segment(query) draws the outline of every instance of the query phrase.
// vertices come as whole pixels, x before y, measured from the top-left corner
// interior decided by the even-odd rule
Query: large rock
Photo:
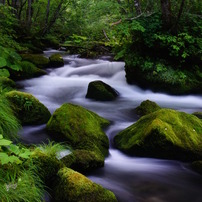
[[[138,106],[135,110],[136,112],[139,116],[143,116],[158,110],[162,108],[154,102],[153,102],[149,100],[145,100],[147,101],[143,101],[140,105],[141,106]]]
[[[130,126],[121,132],[114,138],[115,146],[121,150],[130,154],[135,155],[153,157],[167,158],[171,159],[190,160],[196,160],[202,158],[202,121],[193,115],[188,114],[169,109],[162,109],[155,112],[145,116],[141,118],[134,124]]]
[[[82,173],[85,173],[89,171],[99,167],[103,167],[104,165],[103,157],[95,152],[94,151],[90,151],[82,149],[76,149],[70,154],[62,158],[61,160],[67,167],[72,168],[72,169]]]
[[[54,54],[49,57],[50,62],[50,66],[53,67],[59,67],[64,66],[64,61],[61,55],[57,53],[58,54]]]
[[[64,104],[58,109],[54,112],[47,125],[47,129],[49,133],[53,136],[53,138],[65,141],[73,147],[73,149],[82,149],[95,152],[98,156],[99,155],[103,156],[104,161],[104,156],[108,154],[109,142],[107,137],[103,131],[102,132],[102,127],[109,125],[109,121],[86,109],[80,106],[72,104]]]
[[[23,54],[21,55],[23,59],[23,60],[28,61],[34,64],[39,68],[47,68],[49,65],[49,61],[50,63],[49,59],[42,55],[34,54]]]
[[[32,95],[31,94],[18,91],[11,91],[7,93],[6,94],[7,99],[11,102],[11,105],[14,111],[21,122],[23,124],[42,124],[47,123],[51,115],[48,109],[37,99]]]
[[[116,202],[117,200],[114,194],[110,191],[95,183],[94,183],[83,175],[77,172],[76,172],[69,168],[62,168],[58,173],[57,183],[55,185],[54,193],[54,197],[55,201],[76,202]]]
[[[99,81],[94,81],[89,83],[87,92],[86,97],[87,98],[89,98],[101,101],[108,101],[115,100],[118,95],[117,91],[107,84],[103,82],[98,80]]]

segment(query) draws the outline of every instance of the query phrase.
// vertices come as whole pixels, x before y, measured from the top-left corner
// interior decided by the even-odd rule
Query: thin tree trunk
[[[139,15],[142,13],[140,4],[139,0],[134,0],[134,6],[136,10],[136,14]]]
[[[42,33],[43,37],[47,32],[49,32],[50,29],[58,18],[60,14],[62,5],[64,1],[65,0],[61,0],[57,8],[54,13],[53,17],[52,18],[45,28]]]
[[[31,25],[31,16],[32,10],[31,12],[32,7],[31,9],[32,5],[32,0],[28,0],[28,4],[27,17],[27,24],[29,28]]]
[[[177,25],[181,17],[183,10],[185,2],[185,0],[182,0],[181,3],[178,15],[176,22]]]
[[[170,0],[161,0],[161,4],[162,18],[163,26],[165,29],[169,29],[171,26],[171,7]]]
[[[43,32],[44,35],[48,26],[48,22],[50,10],[50,0],[48,0],[46,11],[46,15],[44,27]]]

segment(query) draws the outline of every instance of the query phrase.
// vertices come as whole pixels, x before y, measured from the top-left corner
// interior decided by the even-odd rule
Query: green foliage
[[[0,161],[1,165],[9,164],[9,163],[13,164],[14,163],[18,164],[22,164],[24,159],[28,159],[31,154],[30,150],[16,145],[11,143],[13,142],[9,140],[3,138],[3,135],[0,135]]]
[[[9,101],[2,95],[0,94],[0,128],[0,134],[4,134],[5,138],[12,139],[17,139],[17,133],[20,127],[20,125],[11,108],[10,105]]]
[[[60,158],[61,154],[61,152],[68,151],[66,150],[71,151],[71,148],[68,146],[60,143],[50,142],[48,144],[44,144],[38,145],[34,150],[32,154],[37,156],[37,153],[41,153],[47,156],[51,157],[55,157]]]
[[[36,174],[36,169],[33,165],[29,165],[29,167],[23,168],[23,167],[8,165],[10,166],[4,166],[0,168],[0,197],[2,201],[11,202],[17,201],[26,202],[31,202],[29,201],[37,202],[41,202],[43,196],[45,191],[44,192],[44,187],[43,183],[40,179]]]
[[[14,50],[9,48],[5,48],[1,46],[0,47],[0,76],[8,77],[10,76],[9,69],[15,71],[21,71],[22,69],[22,67],[20,65],[21,58],[19,54],[15,51]]]

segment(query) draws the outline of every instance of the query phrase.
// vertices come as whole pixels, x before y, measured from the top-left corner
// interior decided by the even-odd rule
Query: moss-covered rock
[[[77,172],[76,172],[69,168],[62,168],[58,173],[57,183],[56,183],[54,191],[54,197],[56,201],[77,202],[116,202],[117,200],[114,194],[110,191],[95,183],[94,183],[83,175]]]
[[[65,167],[63,163],[54,156],[50,156],[38,151],[39,152],[34,152],[31,157],[33,161],[33,164],[36,165],[37,171],[37,175],[40,176],[40,177],[47,186],[52,187],[53,182],[54,183],[57,173],[61,168]]]
[[[49,62],[50,62],[48,58],[44,57],[43,55],[33,54],[23,54],[20,56],[24,59],[22,60],[28,61],[34,64],[39,68],[47,68],[49,66]]]
[[[107,137],[103,131],[102,132],[102,127],[107,126],[110,122],[99,116],[93,112],[86,109],[80,106],[72,104],[65,103],[60,108],[55,111],[50,119],[47,124],[47,130],[53,138],[65,141],[70,145],[71,145],[73,149],[82,149],[95,152],[97,155],[101,155],[104,161],[104,156],[108,154],[109,142]]]
[[[202,119],[202,112],[194,112],[193,115],[194,115],[200,119]]]
[[[193,170],[199,173],[200,174],[202,174],[202,161],[196,161],[192,162],[191,166]]]
[[[26,79],[37,77],[48,74],[46,73],[47,72],[41,69],[36,67],[33,63],[26,61],[22,61],[20,64],[22,68],[22,71],[10,71],[11,77],[12,78],[15,80]]]
[[[109,101],[117,99],[118,93],[117,91],[107,84],[99,80],[98,81],[94,81],[89,83],[87,92],[86,97],[87,98],[89,98],[101,101]]]
[[[202,121],[196,117],[192,115],[177,111],[169,109],[161,109],[157,111],[142,117],[134,124],[122,131],[114,138],[115,146],[121,150],[130,154],[135,155],[164,158],[186,160],[196,160],[201,159],[202,155]]]
[[[49,57],[50,62],[50,66],[53,67],[59,67],[64,66],[64,61],[61,55],[62,54],[57,54],[59,53],[55,54],[54,54]]]
[[[143,101],[140,105],[141,106],[138,106],[135,110],[136,114],[140,116],[143,116],[158,110],[162,108],[154,102],[153,102],[149,100],[145,100],[147,101]]]
[[[74,150],[70,155],[68,155],[61,159],[61,160],[64,164],[65,165],[70,168],[79,172],[84,173],[88,171],[92,170],[99,167],[103,167],[104,165],[103,157],[100,155],[96,154],[96,152],[80,149],[81,150],[76,149],[78,150]]]
[[[0,77],[0,87],[4,89],[5,88],[10,88],[11,89],[16,87],[16,83],[12,80],[6,77]]]
[[[11,105],[14,111],[21,122],[23,124],[40,124],[47,123],[51,115],[48,109],[37,99],[32,95],[31,94],[18,91],[11,91],[7,93],[6,94],[7,99],[11,102]]]

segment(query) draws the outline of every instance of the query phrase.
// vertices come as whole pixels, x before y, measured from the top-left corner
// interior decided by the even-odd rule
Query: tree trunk
[[[134,0],[134,6],[136,10],[136,14],[139,15],[142,13],[141,10],[141,8],[139,0]]]
[[[46,15],[44,28],[43,33],[45,33],[48,26],[48,22],[50,10],[50,0],[48,0],[46,11]]]
[[[161,0],[161,4],[162,18],[163,26],[165,29],[169,29],[171,26],[171,7],[170,0]]]

